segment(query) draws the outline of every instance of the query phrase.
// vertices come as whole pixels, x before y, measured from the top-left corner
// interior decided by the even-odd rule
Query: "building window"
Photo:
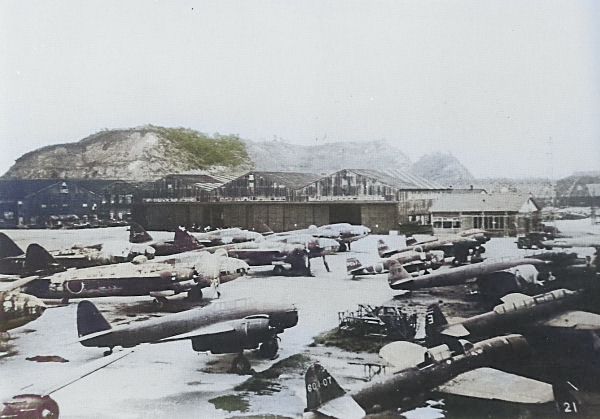
[[[432,222],[434,228],[443,229],[461,229],[461,223],[460,218],[456,217],[433,217]]]

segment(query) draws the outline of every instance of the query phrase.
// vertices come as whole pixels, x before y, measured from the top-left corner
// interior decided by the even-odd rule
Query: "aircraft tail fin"
[[[182,252],[187,251],[195,250],[204,248],[204,246],[193,236],[189,234],[186,230],[178,227],[175,231],[174,240],[174,245],[177,250]]]
[[[390,249],[387,243],[386,244],[383,240],[379,239],[378,242],[378,253],[380,257],[385,257],[388,253]]]
[[[0,258],[19,256],[24,254],[23,250],[10,238],[4,233],[0,233]]]
[[[135,222],[131,222],[130,225],[129,243],[145,243],[153,240],[149,233],[139,224]]]
[[[445,316],[442,312],[438,304],[432,304],[428,306],[427,311],[425,317],[425,333],[427,337],[431,337],[437,335],[442,327],[447,325],[448,322]]]
[[[361,262],[356,258],[354,257],[348,257],[346,262],[347,272],[347,273],[351,273],[356,270],[361,268],[362,266]]]
[[[37,273],[51,274],[57,272],[64,271],[64,267],[60,265],[48,251],[38,244],[32,243],[27,247],[24,265],[25,275],[31,275]]]
[[[85,300],[78,303],[77,312],[77,324],[78,336],[81,337],[91,334],[111,329],[110,325],[104,317],[92,302]]]
[[[411,274],[406,271],[406,270],[400,262],[394,260],[390,260],[389,267],[388,282],[391,288],[396,289],[409,289],[411,283],[413,282]]]
[[[568,381],[561,382],[552,386],[556,409],[561,416],[577,416],[583,413],[580,399],[576,393],[580,390]]]
[[[350,397],[345,395],[345,391],[341,388],[337,382],[319,363],[315,363],[308,368],[305,377],[305,382],[307,406],[304,412],[316,412],[327,417],[340,418],[362,418],[365,414],[364,410]]]

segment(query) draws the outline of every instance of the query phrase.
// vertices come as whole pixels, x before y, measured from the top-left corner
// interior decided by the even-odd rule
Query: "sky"
[[[0,11],[0,175],[22,154],[47,145],[78,141],[101,130],[152,125],[189,128],[209,134],[234,134],[252,141],[278,140],[296,144],[387,140],[414,161],[428,152],[451,152],[477,177],[542,177],[559,179],[576,171],[600,170],[600,2],[580,0],[518,0],[370,1],[334,0],[96,1],[1,0]]]

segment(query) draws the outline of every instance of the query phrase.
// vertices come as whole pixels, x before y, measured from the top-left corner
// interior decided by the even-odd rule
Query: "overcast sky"
[[[503,176],[537,176],[559,178],[578,170],[600,170],[600,1],[563,0],[419,1],[250,1],[53,1],[1,0],[0,9],[0,174],[4,172],[24,153],[45,145],[77,141],[104,129],[137,127],[145,124],[190,128],[207,133],[236,134],[245,140],[280,140],[300,144],[388,139],[414,160],[431,151],[452,152],[476,177]]]

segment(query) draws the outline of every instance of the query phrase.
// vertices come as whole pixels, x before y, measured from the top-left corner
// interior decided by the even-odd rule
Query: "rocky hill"
[[[277,171],[323,173],[330,173],[344,169],[378,169],[399,168],[408,169],[410,165],[410,160],[401,150],[391,145],[386,141],[380,140],[376,141],[358,143],[348,142],[338,142],[310,145],[302,145],[292,144],[280,141],[257,142],[247,141],[246,143],[248,154],[254,163],[257,171]]]
[[[118,179],[132,181],[149,181],[161,178],[168,174],[185,172],[195,170],[206,170],[212,173],[223,171],[242,171],[252,169],[244,145],[237,137],[215,135],[210,137],[195,131],[179,128],[175,129],[147,126],[139,128],[103,131],[92,135],[78,142],[47,146],[28,153],[19,158],[6,174],[2,175],[2,179],[71,178],[98,179]]]
[[[436,153],[424,156],[414,165],[399,148],[384,140],[355,143],[337,142],[309,145],[299,145],[278,141],[258,142],[241,140],[235,136],[225,136],[216,134],[212,137],[189,129],[145,126],[131,129],[107,130],[92,135],[78,142],[48,146],[28,153],[19,158],[2,179],[71,178],[96,179],[118,179],[132,181],[152,181],[170,174],[201,170],[213,174],[242,172],[247,170],[328,173],[344,169],[406,170],[445,185],[470,184],[472,177],[466,168],[452,155]]]
[[[445,186],[452,186],[456,188],[464,188],[472,185],[475,179],[471,174],[466,167],[464,167],[456,157],[448,153],[433,152],[422,156],[418,161],[411,165],[410,171],[415,174],[423,177],[429,180],[435,181]]]

